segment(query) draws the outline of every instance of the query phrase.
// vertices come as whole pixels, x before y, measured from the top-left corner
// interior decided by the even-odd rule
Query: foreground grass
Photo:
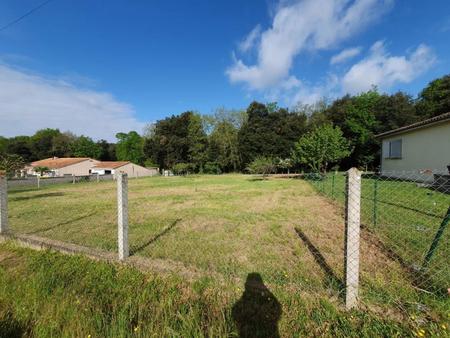
[[[247,332],[257,333],[258,328],[269,327],[264,322],[271,322],[279,331],[281,336],[290,337],[319,336],[347,337],[376,336],[412,336],[421,330],[427,335],[431,334],[445,336],[446,330],[438,323],[426,326],[420,326],[411,321],[400,322],[384,319],[364,311],[344,312],[324,298],[309,297],[301,292],[292,293],[280,288],[255,292],[247,292],[247,296],[242,298],[243,288],[218,287],[212,280],[206,278],[188,282],[175,275],[165,275],[145,274],[126,267],[93,261],[77,256],[66,256],[50,252],[38,252],[15,247],[11,244],[0,244],[0,337],[34,336],[39,337],[151,337],[201,337],[206,336],[213,337],[238,336],[243,321],[247,323]],[[281,319],[278,323],[271,306],[279,302]],[[255,323],[255,313],[263,307],[267,316],[259,316]],[[247,307],[238,307],[244,302]],[[260,336],[268,336],[260,332]]]
[[[175,272],[167,287],[175,293],[178,288],[185,291],[175,295],[162,293],[169,303],[180,297],[190,305],[197,296],[207,309],[197,308],[184,317],[186,311],[172,308],[166,314],[161,308],[161,322],[157,332],[172,336],[165,328],[179,332],[166,322],[177,316],[194,325],[196,335],[215,335],[226,335],[236,331],[229,317],[230,308],[240,298],[247,278],[256,272],[281,305],[280,331],[287,337],[301,331],[306,335],[356,335],[360,332],[391,336],[398,332],[402,335],[413,334],[419,327],[438,334],[441,323],[449,318],[448,297],[442,295],[438,297],[424,293],[415,287],[401,265],[374,243],[375,237],[364,230],[361,245],[361,307],[366,311],[349,316],[341,312],[343,273],[344,220],[341,209],[319,194],[308,182],[297,179],[277,179],[261,180],[242,175],[162,177],[129,180],[130,234],[131,253],[157,262],[166,271]],[[9,192],[10,225],[14,232],[31,234],[116,252],[116,191],[114,182],[92,182],[46,187],[42,190],[14,191]],[[206,300],[198,295],[198,290],[203,290],[210,299]],[[342,321],[341,328],[333,327]],[[181,331],[185,336],[192,331]]]

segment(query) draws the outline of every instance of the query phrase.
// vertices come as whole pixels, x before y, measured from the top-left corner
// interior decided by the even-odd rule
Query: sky
[[[332,99],[348,93],[356,94],[376,86],[382,92],[390,93],[401,90],[415,96],[433,79],[450,73],[450,0],[240,0],[211,1],[203,0],[132,0],[53,0],[15,24],[0,31],[0,136],[30,135],[39,129],[48,127],[113,141],[117,132],[142,131],[146,124],[190,109],[206,115],[221,107],[232,109],[244,109],[251,101],[276,102],[281,106],[292,107],[299,103],[313,103],[323,97]],[[0,5],[0,28],[41,4],[45,0],[1,0]]]

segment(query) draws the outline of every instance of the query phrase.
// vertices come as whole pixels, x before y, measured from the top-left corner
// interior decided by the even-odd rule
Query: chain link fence
[[[403,171],[401,172],[362,172],[361,179],[360,214],[361,222],[361,248],[360,252],[361,270],[361,293],[367,297],[379,297],[381,293],[387,302],[395,303],[400,307],[405,308],[414,303],[416,308],[430,306],[420,297],[413,297],[405,292],[406,285],[416,292],[442,302],[431,306],[443,306],[447,299],[450,285],[450,266],[447,261],[450,256],[450,238],[449,234],[450,212],[450,175],[431,171]],[[304,176],[320,193],[329,198],[343,211],[346,204],[346,173],[340,172],[323,174],[311,173]],[[375,247],[376,251],[369,251],[370,247]],[[384,264],[377,266],[381,260]],[[390,293],[386,290],[392,287]],[[393,286],[397,282],[397,289]],[[380,282],[384,277],[384,283]]]

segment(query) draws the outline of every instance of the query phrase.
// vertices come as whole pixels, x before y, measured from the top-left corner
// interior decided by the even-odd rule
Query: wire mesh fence
[[[385,256],[385,261],[395,261],[401,266],[402,272],[414,288],[438,296],[446,297],[450,286],[450,266],[447,261],[450,256],[450,238],[449,234],[450,210],[450,175],[430,171],[424,172],[413,171],[409,172],[363,172],[361,179],[361,197],[360,201],[361,213],[362,241],[369,241],[380,249]],[[322,194],[335,201],[339,206],[344,207],[346,196],[346,173],[338,172],[324,174],[306,174],[305,178]],[[361,256],[361,263],[365,264],[372,258],[362,251]]]

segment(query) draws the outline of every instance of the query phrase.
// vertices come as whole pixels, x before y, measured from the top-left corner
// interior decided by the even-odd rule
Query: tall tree
[[[81,136],[77,138],[74,142],[72,147],[74,157],[88,157],[98,159],[100,155],[101,150],[99,146],[89,137],[88,137],[81,135]]]
[[[427,85],[422,91],[419,95],[417,103],[417,108],[418,112],[422,119],[427,118],[433,117],[438,115],[450,112],[450,74],[434,80]]]
[[[33,153],[31,147],[31,141],[29,136],[17,136],[9,139],[7,145],[6,149],[6,153],[11,154],[15,154],[21,157],[25,162],[29,162],[38,159]]]
[[[376,162],[378,158],[378,152],[379,146],[374,138],[374,134],[377,126],[376,113],[376,108],[380,99],[380,94],[375,90],[371,90],[353,97],[347,95],[337,100],[327,109],[325,113],[331,122],[342,130],[344,136],[351,141],[351,145],[353,149],[352,156],[346,158],[342,163],[343,168],[356,167],[364,167],[373,166]]]
[[[238,133],[239,149],[242,161],[242,166],[244,167],[258,156],[275,157],[285,158],[289,156],[294,144],[305,130],[307,118],[305,114],[290,113],[285,109],[276,107],[277,110],[270,112],[265,105],[257,102],[252,102],[247,110],[248,118]],[[276,109],[272,106],[271,109]]]
[[[207,159],[207,137],[203,129],[202,120],[200,115],[191,112],[189,120],[187,139],[188,143],[188,161],[194,165],[196,170],[201,172],[203,171],[203,167]]]
[[[240,167],[240,160],[238,144],[238,129],[230,122],[226,121],[222,121],[215,126],[215,127],[209,138],[209,142],[208,157],[211,162],[217,162],[222,172],[226,172],[237,171]]]
[[[116,145],[114,143],[110,143],[105,140],[102,139],[97,142],[97,146],[98,146],[100,150],[100,154],[98,159],[102,161],[116,161],[117,159],[115,149]]]
[[[45,128],[47,129],[42,129],[37,131],[31,138],[31,148],[34,159],[41,159],[51,157],[56,155],[53,146],[53,141],[55,137],[60,135],[62,133],[57,129]]]
[[[65,132],[60,134],[53,137],[52,142],[52,151],[51,151],[54,156],[61,157],[69,157],[73,156],[73,145],[75,142],[77,138],[73,133],[69,132]]]
[[[118,140],[116,147],[116,156],[118,160],[123,161],[130,161],[137,164],[143,164],[144,162],[143,142],[144,142],[143,138],[135,131],[131,131],[128,133],[119,133],[115,135]]]

